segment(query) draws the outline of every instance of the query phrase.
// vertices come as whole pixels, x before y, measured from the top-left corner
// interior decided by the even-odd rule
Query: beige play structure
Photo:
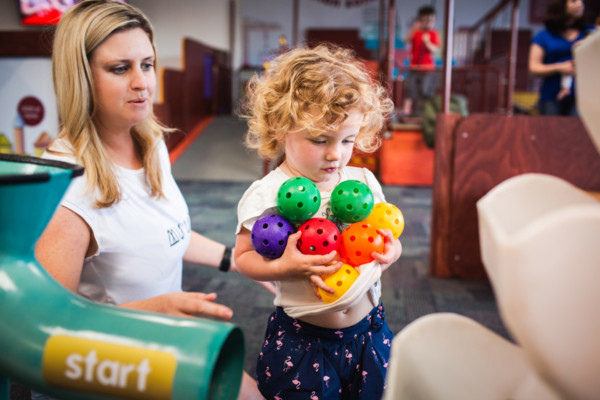
[[[557,176],[537,173],[527,173],[512,177],[496,186],[477,202],[480,249],[484,266],[493,288],[502,319],[515,342],[510,342],[466,317],[449,313],[431,314],[418,319],[403,329],[393,341],[385,399],[439,400],[466,399],[511,399],[515,400],[598,399],[600,395],[600,205],[596,198]],[[600,32],[596,32],[575,48],[578,105],[583,122],[596,148],[600,153],[600,36]]]

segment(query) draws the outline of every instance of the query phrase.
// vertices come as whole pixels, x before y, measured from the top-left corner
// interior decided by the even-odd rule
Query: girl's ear
[[[279,144],[284,145],[285,143],[285,137],[288,135],[278,135],[274,133],[272,133],[276,138]]]

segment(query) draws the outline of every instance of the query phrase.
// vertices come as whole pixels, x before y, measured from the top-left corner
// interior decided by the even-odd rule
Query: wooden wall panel
[[[184,92],[183,103],[184,113],[186,117],[184,123],[184,128],[187,132],[204,116],[210,114],[210,105],[209,100],[204,97],[205,85],[204,79],[205,71],[205,56],[213,53],[212,49],[199,42],[185,38],[183,43],[184,73],[185,71],[184,84],[185,89]]]
[[[452,206],[451,200],[453,176],[454,140],[455,125],[462,119],[460,114],[438,114],[436,123],[434,169],[432,207],[429,273],[434,276],[451,276],[452,274],[447,261],[449,256],[449,241]]]
[[[449,198],[445,199],[450,214],[443,214],[442,221],[433,221],[447,226],[442,230],[447,236],[432,241],[432,246],[440,240],[447,239],[447,252],[441,255],[446,259],[437,260],[438,265],[446,264],[446,268],[439,268],[431,272],[438,276],[456,276],[475,279],[487,278],[480,258],[476,202],[499,183],[513,176],[534,172],[548,174],[562,178],[585,190],[600,191],[600,159],[580,119],[575,117],[510,116],[480,114],[464,118],[456,126],[453,132],[454,150],[452,163],[447,172],[439,172],[443,175],[448,173],[451,187],[445,186],[445,191],[450,190]],[[434,197],[442,195],[434,192]]]
[[[0,31],[0,57],[50,57],[52,53],[52,45],[54,34],[54,27],[51,28],[30,30],[10,31]]]
[[[160,112],[156,114],[162,122],[169,127],[179,129],[178,131],[166,134],[165,139],[168,149],[171,150],[184,138],[184,124],[185,120],[183,104],[184,72],[182,71],[165,68],[162,72],[163,99],[159,105],[154,107]]]

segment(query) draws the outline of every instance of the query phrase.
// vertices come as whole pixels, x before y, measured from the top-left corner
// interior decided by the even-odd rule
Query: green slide
[[[142,312],[94,303],[68,291],[55,281],[34,258],[34,245],[52,216],[72,179],[83,173],[83,168],[76,165],[30,157],[0,154],[0,400],[9,400],[9,379],[59,399],[235,399],[239,391],[244,361],[244,340],[242,330],[233,324],[205,319],[187,319]]]

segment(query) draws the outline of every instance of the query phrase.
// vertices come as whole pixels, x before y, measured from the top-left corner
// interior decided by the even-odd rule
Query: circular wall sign
[[[40,100],[35,97],[31,96],[27,96],[22,99],[19,103],[17,108],[18,112],[21,116],[26,126],[34,126],[39,124],[43,120],[44,116],[44,109],[43,105]]]

